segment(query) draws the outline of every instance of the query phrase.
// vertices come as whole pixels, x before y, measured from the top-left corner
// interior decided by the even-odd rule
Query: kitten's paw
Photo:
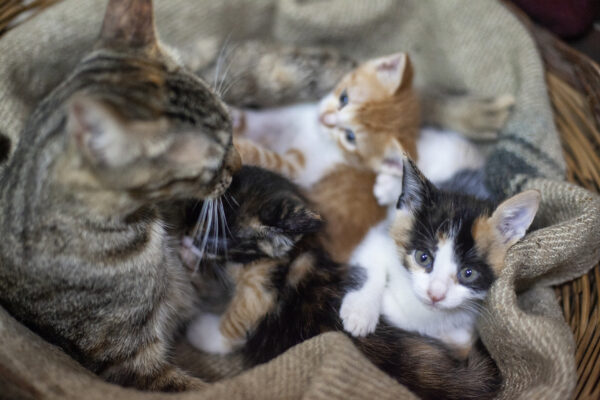
[[[220,332],[220,325],[221,317],[214,314],[204,313],[206,314],[201,314],[191,322],[187,330],[187,339],[193,346],[204,352],[214,354],[227,354],[233,351],[233,347],[229,340]]]
[[[466,109],[463,122],[464,126],[464,133],[473,139],[482,140],[493,140],[497,139],[500,131],[506,122],[510,114],[515,103],[515,98],[509,94],[505,94],[499,96],[487,98],[482,98],[476,97],[467,99],[462,106]]]
[[[377,174],[377,176],[373,191],[375,197],[379,205],[384,206],[392,205],[396,203],[402,191],[402,177],[400,176],[384,173]]]
[[[380,303],[366,298],[359,292],[351,292],[344,297],[340,311],[340,316],[343,323],[344,329],[352,335],[358,337],[367,335],[375,331],[380,315]]]

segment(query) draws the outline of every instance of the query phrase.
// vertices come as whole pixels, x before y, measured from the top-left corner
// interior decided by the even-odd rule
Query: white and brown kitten
[[[384,155],[389,147],[399,143],[413,158],[417,158],[416,142],[419,135],[420,116],[418,99],[412,89],[413,70],[408,56],[404,52],[366,61],[342,78],[334,90],[318,103],[304,104],[258,111],[244,110],[238,123],[236,142],[243,136],[283,156],[283,159],[276,159],[266,151],[259,160],[241,149],[240,153],[245,164],[256,164],[291,177],[279,166],[286,162],[296,165],[294,180],[305,188],[310,188],[336,166],[343,164],[373,171],[377,171]],[[298,152],[303,160],[298,162]]]
[[[342,303],[340,314],[346,330],[357,336],[362,336],[374,331],[381,315],[391,325],[438,339],[465,356],[476,339],[475,326],[481,302],[493,282],[502,271],[505,254],[511,246],[524,236],[535,216],[540,200],[539,192],[532,190],[515,195],[496,206],[491,202],[456,192],[442,191],[425,178],[412,161],[405,159],[403,163],[402,192],[393,212],[391,227],[385,222],[372,229],[355,253],[357,262],[366,268],[367,277],[361,288],[347,294]]]

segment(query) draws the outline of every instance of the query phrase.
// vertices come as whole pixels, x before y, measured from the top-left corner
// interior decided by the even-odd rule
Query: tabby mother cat
[[[152,390],[182,390],[202,387],[202,382],[185,374],[169,362],[167,348],[173,332],[188,316],[193,304],[194,292],[166,231],[164,219],[157,204],[185,198],[203,198],[219,196],[228,186],[240,162],[231,140],[231,122],[224,105],[201,79],[180,67],[161,50],[155,36],[151,0],[110,0],[99,40],[94,51],[80,62],[73,73],[40,104],[28,121],[13,156],[0,176],[0,304],[21,321],[50,341],[58,345],[89,369],[112,382]]]

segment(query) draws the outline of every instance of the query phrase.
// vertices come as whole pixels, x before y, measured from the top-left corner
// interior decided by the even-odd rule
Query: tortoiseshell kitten
[[[168,225],[157,206],[158,202],[219,196],[229,185],[232,174],[241,164],[231,142],[231,122],[225,106],[204,82],[179,66],[162,51],[155,37],[151,0],[111,0],[108,5],[100,37],[95,49],[78,64],[73,73],[38,106],[28,121],[13,155],[0,174],[0,304],[21,321],[48,340],[60,346],[84,366],[109,381],[142,389],[174,391],[203,387],[203,382],[184,373],[169,362],[169,344],[178,325],[190,317],[196,295],[166,229]]]
[[[197,279],[204,285],[220,286],[223,292],[215,295],[231,299],[220,313],[201,313],[188,329],[188,338],[192,344],[206,351],[221,353],[240,351],[248,367],[268,361],[298,343],[326,331],[342,331],[343,327],[339,315],[342,298],[350,290],[356,289],[364,278],[360,269],[332,261],[320,242],[323,224],[297,187],[281,176],[255,167],[243,167],[235,176],[226,194],[225,213],[231,234],[225,239],[213,236]],[[457,359],[452,352],[438,341],[399,329],[382,320],[374,333],[364,338],[352,338],[356,344],[371,361],[423,398],[440,399],[490,399],[499,387],[499,374],[491,359],[480,351],[473,351],[467,361]],[[211,271],[216,264],[223,267],[221,276],[208,283],[201,271]]]

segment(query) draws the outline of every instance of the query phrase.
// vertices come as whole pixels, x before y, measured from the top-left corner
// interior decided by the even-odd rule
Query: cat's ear
[[[287,196],[283,198],[275,199],[268,205],[262,208],[260,213],[261,219],[264,223],[277,228],[286,233],[299,234],[303,234],[316,232],[322,228],[323,220],[320,215],[307,207],[304,200],[295,196]]]
[[[136,48],[153,49],[157,48],[152,0],[110,0],[107,7],[100,36],[100,44],[105,47],[124,46],[130,48]]]
[[[284,218],[278,226],[287,233],[305,234],[319,231],[323,225],[323,220],[319,214],[307,208],[303,207],[292,212]]]
[[[412,84],[413,72],[412,66],[409,58],[406,53],[397,53],[395,54],[383,57],[373,60],[373,64],[375,69],[375,73],[377,78],[386,89],[391,96],[400,90],[408,87]]]
[[[501,203],[496,209],[489,220],[491,225],[497,232],[503,246],[507,248],[511,246],[524,236],[535,216],[539,207],[541,196],[537,190],[528,190],[512,197]]]
[[[398,176],[402,176],[404,165],[404,160],[407,156],[402,146],[399,141],[394,138],[389,141],[385,147],[384,152],[382,163],[379,171],[384,173]]]
[[[431,202],[435,189],[435,187],[429,182],[411,159],[405,156],[403,160],[402,191],[395,208],[411,212],[414,212],[418,210],[423,206]]]
[[[129,138],[126,125],[112,109],[102,102],[85,95],[77,95],[69,102],[67,113],[67,130],[83,157],[96,167],[118,167],[126,165],[139,156],[142,150],[135,142]]]

